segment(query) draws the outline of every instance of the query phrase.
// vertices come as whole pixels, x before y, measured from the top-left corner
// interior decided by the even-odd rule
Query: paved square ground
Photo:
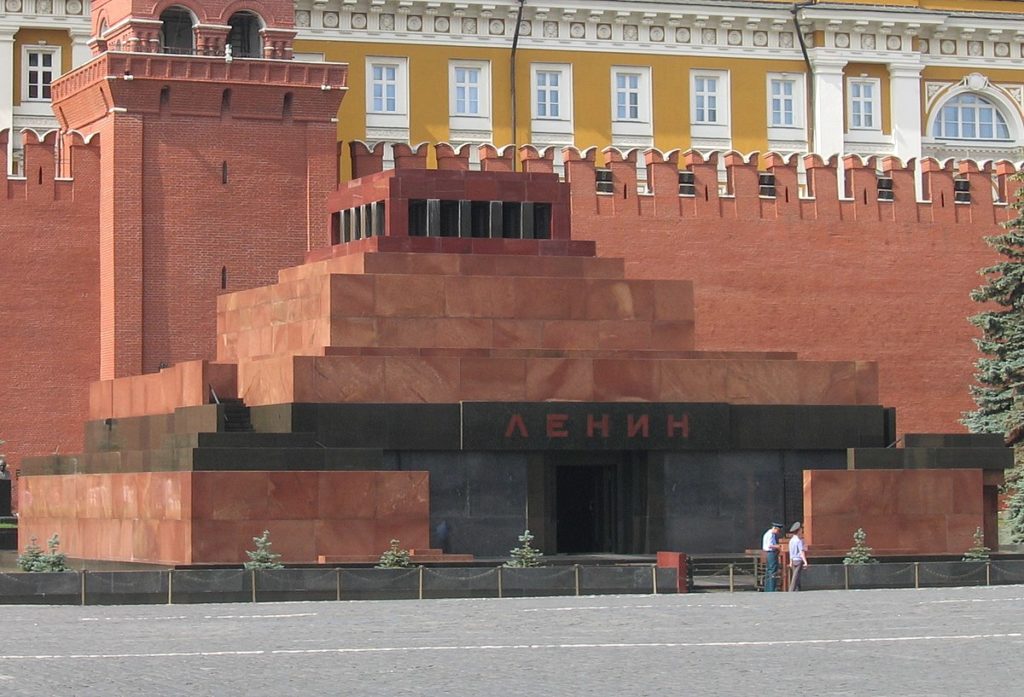
[[[525,599],[88,607],[0,606],[4,640],[0,655],[0,695],[484,695],[488,697],[559,695],[1019,695],[1021,662],[1024,651],[1024,585],[991,588],[758,594],[754,593]]]

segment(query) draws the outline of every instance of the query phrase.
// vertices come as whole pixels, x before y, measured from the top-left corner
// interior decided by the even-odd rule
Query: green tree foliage
[[[1016,213],[1013,219],[1003,224],[1004,233],[986,238],[987,243],[1004,259],[980,271],[987,283],[971,292],[972,299],[985,305],[985,310],[969,319],[982,333],[982,337],[975,340],[982,355],[976,363],[976,385],[971,387],[977,410],[964,414],[963,422],[971,432],[1004,434],[1009,444],[1015,444],[1015,467],[1007,473],[1008,510],[1011,540],[1018,543],[1024,542],[1024,411],[1024,278],[1024,198],[1019,197],[1011,204]],[[1024,183],[1024,178],[1019,173],[1014,180]]]
[[[59,544],[59,537],[55,532],[49,539],[47,543],[48,550],[44,553],[37,543],[36,538],[32,537],[24,553],[17,558],[17,564],[23,571],[32,573],[49,572],[65,572],[73,570],[67,565],[66,555],[58,550]]]
[[[981,527],[977,527],[973,537],[973,543],[972,547],[968,549],[963,558],[963,561],[988,561],[990,557],[989,554],[991,550],[984,544],[984,533]]]
[[[1018,200],[1011,204],[1017,212],[1016,217],[1004,224],[1005,233],[986,238],[986,243],[1005,259],[993,265],[982,269],[978,272],[985,277],[986,283],[973,291],[970,298],[985,305],[985,309],[970,318],[970,322],[981,330],[982,337],[975,340],[982,356],[976,363],[976,379],[978,384],[971,388],[978,410],[964,414],[963,422],[971,432],[1006,434],[1012,427],[1007,418],[1014,406],[1015,391],[1024,386],[1024,262],[1024,201]],[[1018,181],[1024,181],[1018,174]]]
[[[856,532],[853,534],[854,544],[843,561],[844,564],[851,565],[868,564],[877,563],[878,560],[872,556],[872,548],[866,545],[867,534],[862,528],[858,528]]]
[[[245,551],[250,560],[243,564],[245,569],[274,569],[283,568],[283,565],[278,561],[282,555],[272,552],[269,530],[264,530],[262,535],[257,537],[252,538],[256,546],[256,551]]]
[[[505,563],[505,567],[524,568],[541,566],[541,558],[544,554],[539,550],[531,546],[534,537],[527,528],[522,535],[518,536],[521,545],[510,550],[511,559]]]
[[[381,556],[376,568],[409,568],[412,564],[410,552],[406,549],[401,548],[398,538],[390,540],[390,547]]]

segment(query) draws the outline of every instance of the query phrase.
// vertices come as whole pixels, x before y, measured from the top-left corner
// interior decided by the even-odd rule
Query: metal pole
[[[168,581],[167,604],[169,605],[173,604],[173,576],[174,570],[172,569],[168,571]]]
[[[734,563],[729,563],[729,589],[730,593],[734,592]]]
[[[919,562],[915,561],[914,564],[914,569],[915,589],[920,589],[919,580]]]

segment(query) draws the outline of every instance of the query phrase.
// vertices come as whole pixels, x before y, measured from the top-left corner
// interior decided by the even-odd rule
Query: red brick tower
[[[64,130],[99,136],[101,149],[100,226],[100,377],[107,378],[155,371],[160,366],[213,354],[215,292],[261,286],[274,280],[277,269],[300,262],[307,250],[328,243],[328,227],[322,204],[337,182],[335,121],[347,78],[345,65],[291,63],[292,5],[289,0],[156,4],[127,0],[100,0],[93,5],[96,58],[53,84],[54,110]]]

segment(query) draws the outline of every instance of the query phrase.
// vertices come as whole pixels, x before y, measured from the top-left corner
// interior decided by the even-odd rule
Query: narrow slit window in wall
[[[226,266],[222,266],[220,274],[221,278],[220,282],[221,284],[221,289],[227,289],[227,271]]]

